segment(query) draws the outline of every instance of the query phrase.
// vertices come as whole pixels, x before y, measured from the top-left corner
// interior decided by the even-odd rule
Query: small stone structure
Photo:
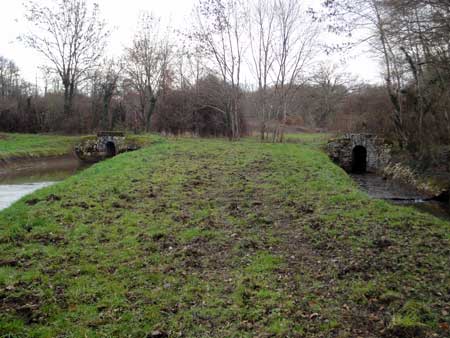
[[[365,172],[377,172],[381,171],[389,164],[391,157],[391,152],[390,148],[386,143],[384,139],[372,134],[347,134],[342,137],[330,140],[327,146],[327,151],[331,159],[345,170],[348,172],[364,173]]]
[[[84,162],[97,162],[104,159],[109,158],[121,153],[132,150],[126,141],[125,134],[122,132],[99,132],[96,137],[88,138],[84,139],[81,144],[77,145],[75,148],[76,155]]]
[[[98,151],[106,157],[112,157],[119,153],[123,152],[127,150],[125,143],[125,134],[122,132],[99,132],[97,135],[97,143]]]

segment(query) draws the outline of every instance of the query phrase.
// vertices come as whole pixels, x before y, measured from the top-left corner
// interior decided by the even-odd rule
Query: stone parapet
[[[372,134],[345,134],[345,135],[329,141],[327,145],[327,151],[331,159],[345,170],[351,173],[354,166],[354,151],[356,147],[364,147],[367,153],[366,162],[366,172],[380,172],[388,165],[391,159],[391,149],[386,143],[384,139]]]

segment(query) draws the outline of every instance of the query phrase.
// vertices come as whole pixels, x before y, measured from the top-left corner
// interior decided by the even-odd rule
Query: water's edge
[[[40,182],[38,183],[32,183],[16,185],[0,185],[0,211],[5,209],[9,207],[16,202],[22,198],[38,190],[52,185],[57,182]]]
[[[423,212],[429,213],[442,219],[450,220],[450,204],[436,200],[433,196],[426,195],[418,191],[416,188],[394,180],[386,179],[379,175],[366,173],[367,174],[350,174],[350,176],[359,186],[359,187],[371,197],[388,201],[394,204],[400,205],[411,206]]]
[[[56,157],[46,157],[16,162],[11,162],[6,165],[0,166],[0,211],[7,208],[20,199],[42,188],[47,187],[65,179],[75,174],[87,166],[82,163],[73,155],[65,155]]]

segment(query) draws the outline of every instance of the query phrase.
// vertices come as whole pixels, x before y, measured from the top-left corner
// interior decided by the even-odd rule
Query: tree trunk
[[[102,128],[108,128],[111,130],[111,125],[110,112],[109,114],[110,108],[109,110],[110,104],[110,100],[108,96],[104,96],[103,101],[103,112],[101,120]]]
[[[261,124],[260,135],[261,141],[265,141],[266,129],[266,124],[264,120]]]
[[[64,115],[67,117],[71,115],[71,103],[69,89],[69,84],[64,83]]]
[[[153,95],[150,100],[150,104],[148,110],[147,109],[146,122],[146,131],[147,133],[150,132],[151,126],[151,118],[155,109],[157,100]]]

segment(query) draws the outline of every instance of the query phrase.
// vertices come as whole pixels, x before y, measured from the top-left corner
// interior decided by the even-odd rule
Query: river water
[[[0,210],[7,208],[23,197],[39,189],[50,186],[71,176],[85,168],[75,157],[69,156],[50,159],[39,159],[27,162],[22,162],[4,167],[0,167]]]
[[[393,180],[388,180],[378,175],[366,173],[367,174],[351,174],[352,179],[357,182],[362,190],[366,192],[370,196],[374,198],[386,200],[396,204],[411,206],[421,211],[432,214],[442,219],[450,220],[450,205],[447,203],[441,202],[431,199],[430,196],[425,196],[412,187]]]

